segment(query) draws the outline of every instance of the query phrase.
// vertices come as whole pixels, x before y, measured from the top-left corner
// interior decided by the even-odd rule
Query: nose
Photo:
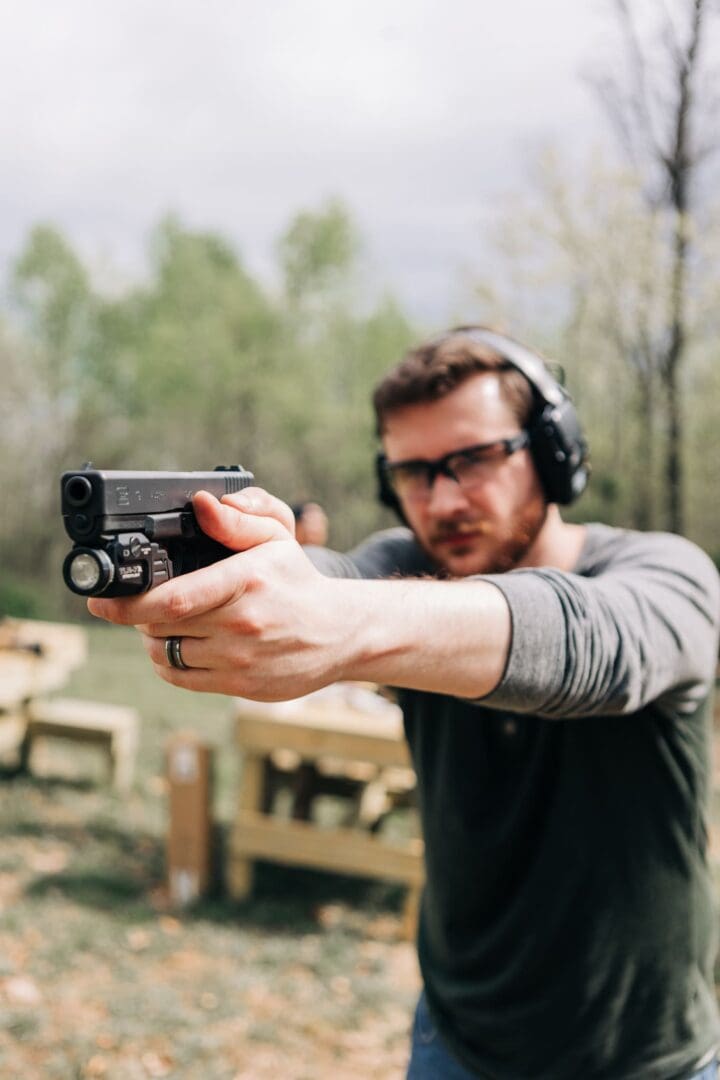
[[[439,472],[435,477],[428,503],[428,512],[435,517],[446,517],[466,511],[469,505],[468,501],[459,484],[451,477]]]

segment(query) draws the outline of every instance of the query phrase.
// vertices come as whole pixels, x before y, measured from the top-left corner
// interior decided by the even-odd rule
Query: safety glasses
[[[383,466],[388,483],[398,497],[406,501],[421,501],[429,499],[437,476],[443,475],[455,480],[463,490],[469,490],[491,478],[499,463],[509,456],[529,445],[530,435],[524,430],[514,436],[488,443],[473,445],[450,453],[434,460],[417,459],[395,462],[385,461]]]

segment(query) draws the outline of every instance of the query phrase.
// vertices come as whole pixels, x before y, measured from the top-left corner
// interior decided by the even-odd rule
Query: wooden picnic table
[[[87,660],[87,634],[80,626],[43,621],[5,618],[0,621],[0,718],[15,715],[30,699],[61,689],[72,672]]]
[[[37,739],[55,739],[95,745],[103,752],[107,761],[109,774],[118,789],[127,789],[132,782],[138,735],[139,718],[134,708],[55,696],[74,670],[86,662],[88,653],[87,633],[81,626],[42,620],[0,619],[0,753],[13,755],[20,770],[29,770],[32,747]]]
[[[260,859],[394,881],[409,885],[404,926],[407,937],[414,934],[419,894],[424,879],[423,846],[421,838],[391,839],[357,821],[340,827],[328,827],[315,820],[308,810],[289,819],[274,814],[266,793],[273,760],[285,758],[289,771],[310,767],[318,795],[348,783],[356,786],[360,801],[371,785],[398,783],[412,791],[414,779],[399,708],[376,694],[349,684],[342,684],[291,702],[265,704],[234,698],[235,738],[243,759],[238,805],[231,833],[227,885],[233,897],[241,899],[251,892],[254,860]]]

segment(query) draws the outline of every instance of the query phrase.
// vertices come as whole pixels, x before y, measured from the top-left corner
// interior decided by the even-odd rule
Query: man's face
[[[454,577],[505,571],[531,557],[531,549],[546,519],[546,500],[528,449],[521,449],[510,455],[497,457],[485,471],[481,482],[462,487],[448,475],[437,475],[427,497],[401,499],[403,511],[420,544],[437,564]],[[493,373],[477,373],[440,400],[403,406],[386,415],[383,445],[389,463],[422,459],[433,460],[467,447],[513,437],[520,432],[520,424],[501,395],[499,378]]]

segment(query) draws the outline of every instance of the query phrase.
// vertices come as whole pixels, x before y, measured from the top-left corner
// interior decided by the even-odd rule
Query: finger
[[[267,542],[292,539],[292,533],[274,517],[245,512],[235,506],[222,502],[206,492],[198,492],[193,498],[193,506],[198,523],[203,532],[225,546],[236,551],[243,551]]]
[[[192,620],[239,597],[245,589],[245,577],[239,556],[231,556],[209,566],[173,579],[137,597],[117,599],[92,598],[88,600],[88,609],[91,614],[117,624],[138,626],[146,624],[157,626],[168,624],[168,636],[192,632]]]
[[[188,669],[197,670],[209,670],[211,666],[206,644],[206,639],[187,636],[181,636],[180,641],[180,657]],[[151,660],[156,667],[172,667],[167,657],[166,646],[167,637],[157,637],[142,633],[143,646]]]
[[[292,509],[284,502],[264,489],[257,487],[251,487],[236,493],[227,494],[221,497],[221,502],[250,514],[275,518],[294,536],[295,532],[295,519]]]
[[[200,669],[191,669],[185,670],[173,668],[166,665],[153,663],[153,669],[158,676],[171,685],[181,688],[198,692],[232,694],[232,687],[224,680],[219,680],[217,672]]]

